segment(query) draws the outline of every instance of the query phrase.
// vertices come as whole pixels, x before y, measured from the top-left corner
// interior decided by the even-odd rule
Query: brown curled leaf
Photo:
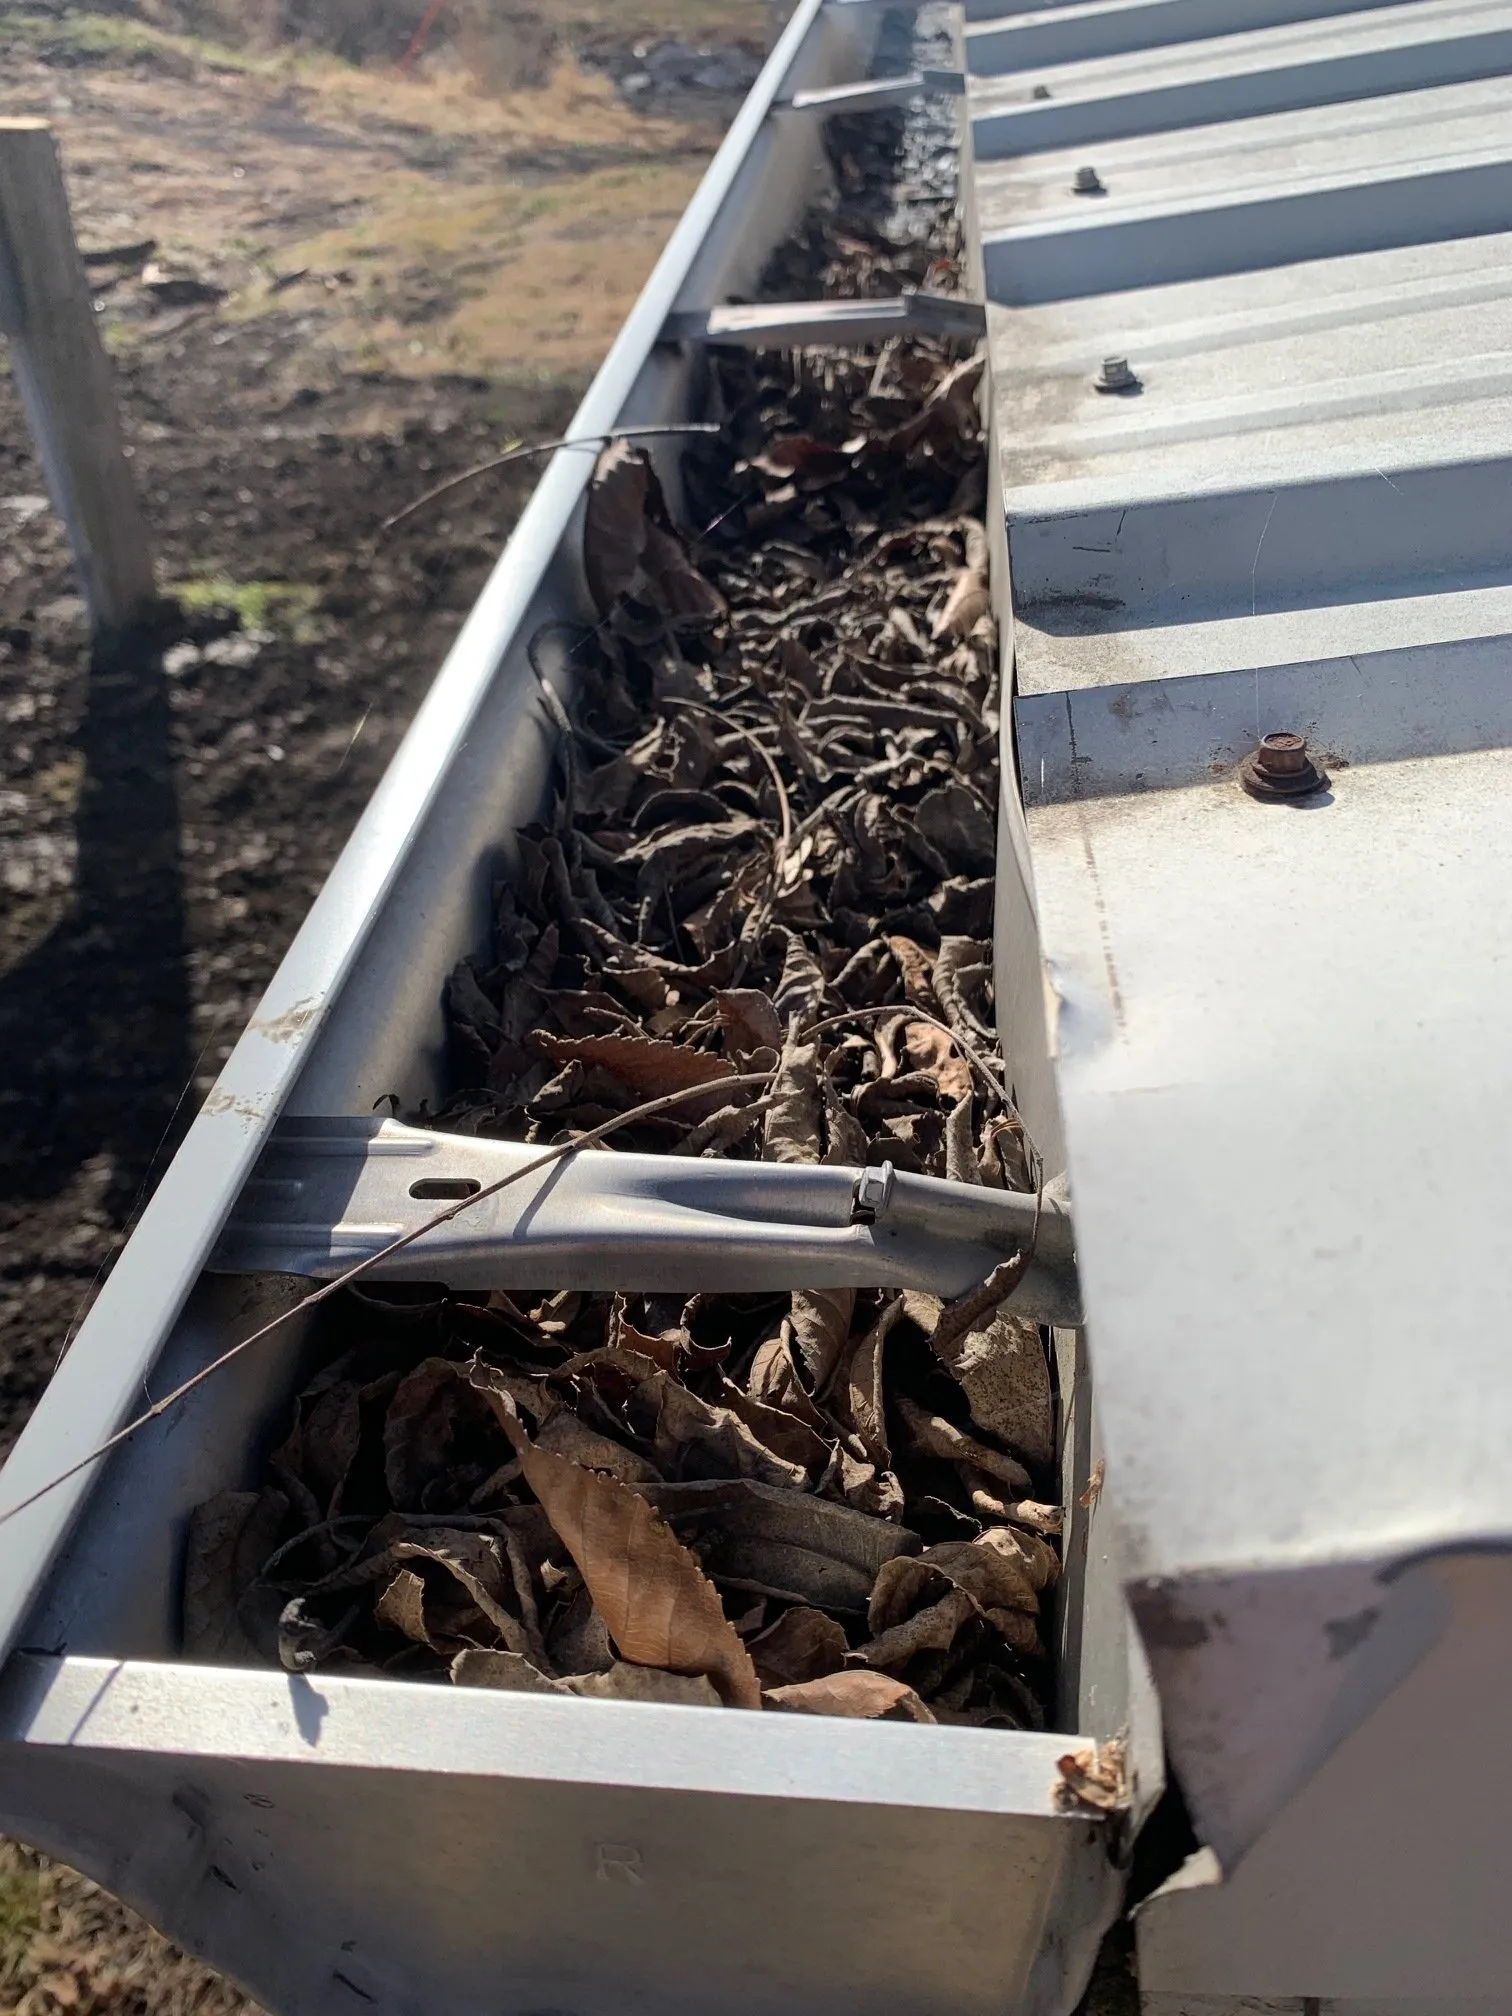
[[[800,1683],[837,1673],[844,1667],[849,1648],[845,1630],[822,1611],[801,1604],[788,1610],[766,1629],[746,1642],[764,1689]]]
[[[901,1669],[924,1651],[948,1652],[962,1626],[980,1614],[979,1605],[965,1589],[951,1588],[941,1598],[874,1637],[850,1655],[853,1663],[880,1669]]]
[[[771,1103],[764,1123],[762,1157],[766,1161],[789,1163],[815,1163],[821,1159],[823,1112],[819,1067],[820,1046],[817,1040],[799,1040],[795,1021],[782,1050],[770,1095]]]
[[[951,639],[962,640],[968,636],[982,617],[990,613],[991,597],[987,576],[983,569],[967,567],[960,570],[932,629],[933,642],[940,643]]]
[[[618,1661],[602,1672],[576,1675],[563,1679],[552,1678],[527,1659],[508,1653],[468,1650],[455,1656],[449,1672],[454,1684],[505,1691],[550,1694],[567,1697],[637,1701],[718,1708],[722,1705],[719,1694],[707,1679]]]
[[[855,1290],[844,1288],[793,1294],[790,1320],[792,1353],[803,1371],[809,1392],[821,1395],[829,1384],[848,1342],[855,1305]]]
[[[955,1302],[941,1307],[932,1328],[927,1325],[926,1314],[931,1298],[910,1297],[908,1313],[927,1327],[932,1350],[965,1391],[974,1425],[1021,1453],[1027,1462],[1046,1469],[1053,1461],[1055,1450],[1053,1394],[1048,1359],[1037,1325],[1003,1307],[1027,1271],[1023,1253],[996,1269],[980,1287]]]
[[[531,1048],[557,1065],[573,1061],[600,1068],[642,1098],[649,1099],[734,1077],[736,1069],[727,1059],[668,1041],[636,1036],[601,1035],[578,1038],[557,1037],[538,1031],[531,1039]]]
[[[768,1689],[765,1698],[768,1707],[788,1712],[872,1720],[880,1719],[932,1723],[935,1717],[914,1690],[893,1677],[864,1669],[854,1669],[802,1683]]]
[[[909,1428],[912,1444],[917,1453],[969,1464],[1002,1483],[1017,1497],[1032,1497],[1032,1480],[1027,1469],[1013,1458],[988,1446],[940,1416],[928,1413],[903,1394],[896,1401],[898,1412]]]
[[[1062,1756],[1056,1761],[1060,1778],[1056,1788],[1059,1803],[1073,1807],[1082,1805],[1107,1814],[1126,1810],[1132,1802],[1127,1765],[1127,1739],[1121,1735]]]
[[[879,1571],[869,1604],[868,1621],[874,1634],[893,1628],[947,1584],[970,1594],[983,1610],[1009,1609],[1037,1615],[1041,1593],[1058,1579],[1059,1562],[1053,1550],[1036,1535],[993,1527],[971,1542],[940,1542],[912,1558],[885,1563]]]

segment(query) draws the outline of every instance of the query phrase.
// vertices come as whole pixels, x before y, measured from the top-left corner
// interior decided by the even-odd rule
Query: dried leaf
[[[785,1040],[784,1026],[771,999],[765,992],[755,989],[717,990],[714,997],[725,1034],[726,1048],[743,1068],[769,1051],[780,1052]]]
[[[547,1634],[546,1647],[551,1663],[558,1672],[569,1675],[608,1670],[615,1660],[607,1629],[586,1587],[580,1586],[567,1602]]]
[[[910,1069],[926,1073],[933,1081],[940,1099],[952,1105],[973,1095],[972,1071],[952,1037],[944,1030],[934,1025],[911,1021],[905,1025],[903,1033],[906,1056]]]
[[[1112,1813],[1126,1810],[1133,1803],[1127,1768],[1127,1739],[1121,1735],[1061,1757],[1056,1761],[1061,1780],[1055,1789],[1062,1804],[1087,1806],[1099,1812]]]
[[[509,1452],[497,1430],[493,1412],[468,1369],[444,1358],[427,1358],[399,1384],[389,1404],[384,1425],[384,1476],[392,1502],[401,1509],[419,1508],[429,1485],[469,1480],[468,1491],[495,1471]]]
[[[863,1614],[880,1565],[895,1555],[919,1552],[920,1538],[906,1528],[811,1494],[775,1489],[750,1480],[644,1486],[643,1493],[696,1548],[708,1574],[726,1585],[846,1614]]]
[[[531,1038],[531,1048],[557,1064],[573,1061],[600,1068],[644,1100],[726,1079],[736,1075],[734,1067],[727,1059],[671,1042],[635,1036],[602,1035],[577,1038],[555,1037],[541,1031]]]
[[[644,1498],[617,1482],[535,1448],[517,1425],[512,1437],[527,1480],[575,1562],[621,1656],[629,1662],[686,1674],[706,1673],[729,1706],[759,1707],[760,1691],[748,1653],[726,1619],[716,1594],[693,1558]]]
[[[721,1697],[707,1679],[623,1662],[614,1663],[607,1671],[554,1680],[527,1660],[510,1653],[468,1650],[456,1655],[449,1672],[456,1685],[584,1698],[624,1700],[719,1708]]]
[[[435,1565],[457,1584],[508,1649],[526,1655],[532,1649],[521,1621],[505,1607],[504,1596],[513,1587],[501,1541],[487,1534],[440,1528],[427,1531],[424,1538],[397,1541],[382,1558],[388,1563],[426,1563]]]
[[[802,1683],[841,1671],[849,1649],[845,1630],[822,1611],[806,1606],[796,1606],[783,1613],[772,1626],[746,1642],[763,1689]]]
[[[400,1570],[378,1598],[374,1611],[375,1621],[413,1641],[435,1649],[425,1617],[425,1583],[414,1569],[405,1568]]]
[[[288,1499],[272,1488],[260,1492],[224,1492],[196,1507],[190,1517],[183,1583],[183,1647],[190,1658],[229,1664],[245,1664],[258,1656],[239,1614],[239,1606],[277,1544],[289,1510]]]
[[[802,1367],[810,1392],[821,1393],[827,1388],[848,1342],[855,1305],[854,1289],[837,1289],[794,1294],[790,1321],[792,1349]]]
[[[933,1011],[936,1007],[932,983],[933,961],[929,954],[914,940],[901,934],[887,934],[886,942],[898,965],[908,1001],[915,1006]]]
[[[682,543],[673,532],[663,495],[648,453],[623,439],[603,449],[591,478],[584,523],[584,561],[589,587],[601,614],[607,615],[622,595],[650,600],[668,616],[708,621],[724,613],[724,598],[691,567]]]
[[[873,1720],[880,1719],[932,1723],[935,1719],[927,1706],[911,1688],[887,1675],[862,1669],[854,1669],[795,1685],[780,1686],[766,1691],[766,1705],[782,1711]]]
[[[944,1309],[930,1333],[931,1348],[965,1391],[975,1426],[1017,1449],[1029,1464],[1048,1468],[1055,1452],[1053,1393],[1048,1360],[1037,1325],[992,1302],[994,1293],[1006,1287],[1010,1294],[1023,1274],[1015,1261],[995,1271],[981,1289]]]
[[[855,1662],[879,1669],[901,1669],[922,1652],[949,1650],[962,1626],[980,1613],[978,1604],[966,1590],[958,1588],[882,1633],[850,1655]]]
[[[994,871],[996,851],[996,824],[990,811],[970,788],[956,779],[925,794],[913,810],[913,829],[941,853],[953,873],[983,876]]]
[[[763,1131],[763,1160],[785,1163],[817,1163],[821,1158],[823,1111],[818,1069],[819,1041],[799,1041],[796,1016],[782,1051],[770,1096],[771,1101]]]
[[[524,1656],[517,1653],[468,1648],[457,1653],[450,1663],[450,1678],[456,1685],[516,1692],[565,1695],[570,1691],[566,1683],[547,1675]]]
[[[718,1708],[723,1705],[720,1694],[710,1680],[701,1675],[690,1675],[619,1661],[605,1672],[576,1676],[563,1683],[567,1691],[585,1698],[626,1700]]]
[[[970,1594],[984,1611],[1003,1609],[1038,1615],[1040,1593],[1056,1581],[1060,1565],[1053,1551],[1037,1536],[994,1527],[970,1542],[943,1542],[907,1560],[894,1559],[879,1570],[868,1609],[868,1624],[873,1633],[891,1630],[946,1584]]]
[[[803,1413],[754,1398],[726,1379],[721,1390],[722,1403],[745,1423],[762,1446],[792,1465],[811,1482],[824,1472],[832,1445],[820,1431],[823,1417],[816,1425]]]
[[[967,1434],[940,1416],[927,1413],[905,1396],[898,1396],[898,1410],[910,1429],[913,1446],[917,1453],[967,1463],[1007,1485],[1014,1496],[1032,1496],[1032,1479],[1022,1464]]]
[[[733,1409],[711,1405],[666,1374],[659,1373],[638,1388],[638,1398],[649,1402],[654,1411],[653,1442],[659,1458],[669,1465],[684,1451],[699,1450],[715,1462],[718,1474],[751,1478],[767,1484],[802,1491],[809,1481],[804,1467],[775,1454]]]
[[[972,566],[960,570],[931,632],[936,644],[952,638],[959,640],[967,637],[981,619],[991,612],[990,586],[984,570]]]
[[[555,1414],[538,1433],[536,1447],[588,1468],[601,1471],[628,1485],[661,1481],[661,1474],[653,1464],[633,1451],[594,1431],[575,1414],[565,1409]]]

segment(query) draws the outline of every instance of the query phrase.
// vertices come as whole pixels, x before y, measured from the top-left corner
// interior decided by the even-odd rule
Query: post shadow
[[[146,629],[93,649],[84,716],[75,741],[85,765],[77,816],[77,876],[70,907],[46,940],[0,980],[0,1202],[21,1203],[55,1195],[87,1159],[104,1153],[114,1162],[106,1203],[118,1222],[125,1217],[149,1174],[192,1069],[180,815],[173,760],[168,683],[162,660],[166,634]]]

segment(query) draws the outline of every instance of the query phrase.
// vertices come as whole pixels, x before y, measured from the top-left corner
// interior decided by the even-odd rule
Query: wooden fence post
[[[64,523],[97,639],[121,634],[149,615],[156,600],[147,527],[125,455],[109,360],[101,343],[89,285],[75,244],[58,151],[47,121],[0,118],[0,334],[8,338],[21,398],[54,503]]]

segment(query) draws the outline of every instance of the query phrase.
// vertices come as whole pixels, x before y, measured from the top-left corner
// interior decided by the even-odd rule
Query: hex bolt
[[[1094,389],[1100,393],[1111,394],[1136,392],[1142,389],[1142,382],[1134,372],[1127,358],[1117,357],[1106,357],[1094,382]]]
[[[1073,193],[1080,195],[1098,195],[1106,193],[1106,187],[1094,166],[1081,166],[1075,172],[1072,188]]]
[[[1313,761],[1304,737],[1291,731],[1279,731],[1263,735],[1258,745],[1239,765],[1239,781],[1250,795],[1264,802],[1299,798],[1325,788],[1329,781],[1326,775]]]
[[[1300,774],[1310,766],[1305,741],[1300,735],[1288,732],[1275,732],[1262,737],[1255,753],[1257,767],[1271,777],[1276,777]]]

